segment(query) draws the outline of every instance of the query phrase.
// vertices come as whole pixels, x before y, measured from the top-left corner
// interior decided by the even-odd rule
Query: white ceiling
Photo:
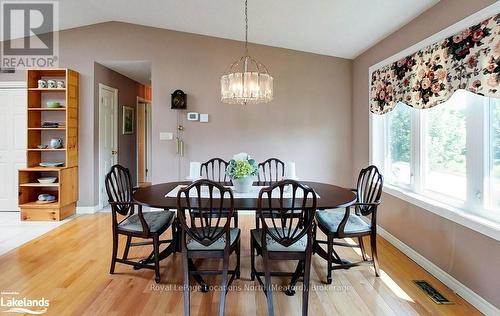
[[[347,58],[354,58],[438,2],[438,0],[263,0],[248,0],[249,24],[249,42]],[[73,0],[59,1],[60,19],[60,29],[65,29],[109,21],[119,21],[236,40],[244,40],[244,0]]]
[[[151,69],[152,65],[150,61],[139,61],[135,60],[133,61],[98,61],[98,63],[123,75],[143,84],[150,85],[151,83]]]

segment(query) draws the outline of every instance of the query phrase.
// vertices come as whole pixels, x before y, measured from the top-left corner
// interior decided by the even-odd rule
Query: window
[[[454,98],[443,104],[423,111],[425,118],[423,153],[424,171],[423,169],[424,188],[432,192],[439,193],[461,200],[465,200],[466,194],[466,105],[465,98]]]
[[[489,187],[490,197],[489,201],[491,209],[500,210],[500,99],[490,99],[489,116],[489,126],[490,124],[489,133],[490,144],[489,174]]]
[[[411,116],[412,108],[401,103],[398,103],[395,109],[387,114],[387,129],[388,133],[387,158],[386,170],[388,171],[386,176],[390,184],[409,186],[410,182],[411,168],[410,170],[411,147],[410,134],[411,136]]]
[[[436,205],[448,205],[455,209],[460,209],[465,212],[500,223],[500,100],[477,95],[464,90],[458,90],[444,103],[429,109],[414,109],[399,102],[391,112],[384,115],[372,115],[371,126],[371,161],[382,168],[389,188],[399,188],[401,192],[411,193],[412,198],[421,197],[423,201],[436,201]]]

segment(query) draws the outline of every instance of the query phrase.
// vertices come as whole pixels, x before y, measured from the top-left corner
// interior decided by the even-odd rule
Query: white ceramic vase
[[[246,176],[246,177],[232,180],[234,187],[234,191],[238,193],[247,193],[251,191],[251,189],[253,182],[253,177],[251,176]]]

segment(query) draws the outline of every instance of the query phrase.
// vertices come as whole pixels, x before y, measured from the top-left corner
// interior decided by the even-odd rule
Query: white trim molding
[[[76,211],[77,214],[94,214],[102,210],[103,208],[103,207],[102,203],[100,203],[94,206],[77,206]]]
[[[26,81],[0,81],[0,88],[3,89],[26,89],[27,85]]]
[[[482,313],[486,315],[500,315],[500,310],[453,277],[426,258],[378,225],[377,226],[377,230],[378,234],[419,265],[457,294],[476,308]]]

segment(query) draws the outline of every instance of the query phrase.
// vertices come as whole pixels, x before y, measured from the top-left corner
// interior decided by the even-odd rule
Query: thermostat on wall
[[[198,121],[199,115],[199,113],[195,112],[188,112],[187,115],[187,120],[190,121]]]

